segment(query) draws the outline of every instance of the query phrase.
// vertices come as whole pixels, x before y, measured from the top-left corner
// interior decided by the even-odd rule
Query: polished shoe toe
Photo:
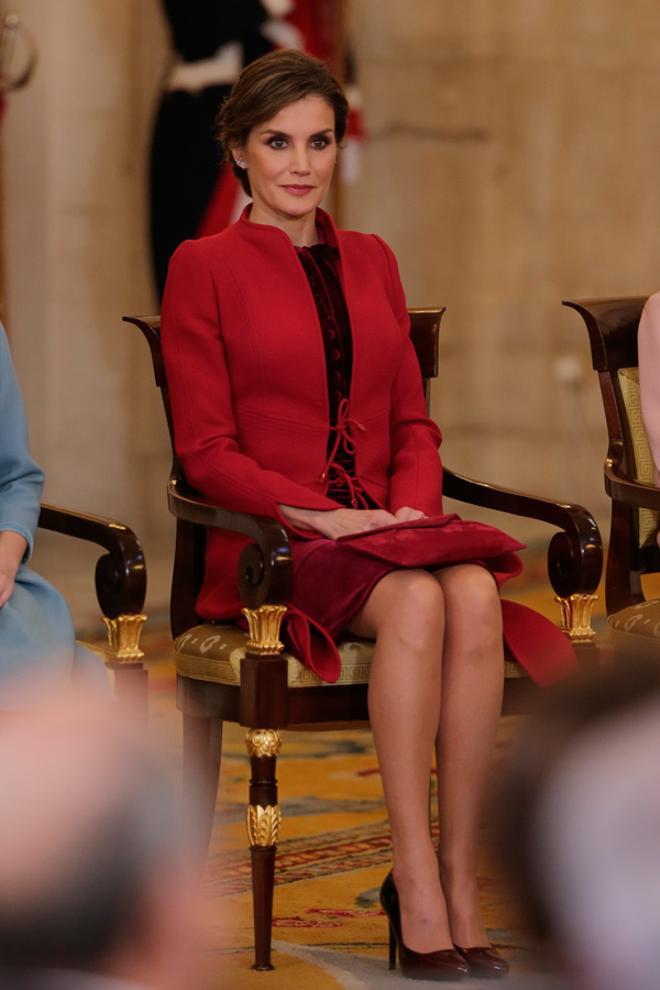
[[[465,948],[455,946],[457,951],[469,966],[469,972],[471,976],[478,976],[486,978],[502,978],[509,972],[509,966],[505,959],[493,948],[489,946]]]
[[[456,981],[471,974],[470,967],[464,956],[454,947],[426,953],[417,952],[408,948],[403,941],[402,934],[399,898],[391,871],[385,878],[380,891],[380,901],[389,923],[390,936],[389,949],[389,969],[395,969],[397,950],[402,974],[408,978],[418,980],[445,981]]]

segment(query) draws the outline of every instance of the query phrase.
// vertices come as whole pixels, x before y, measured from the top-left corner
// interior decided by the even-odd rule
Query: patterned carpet
[[[244,729],[226,724],[219,799],[204,882],[205,924],[201,939],[208,973],[207,990],[281,990],[362,990],[374,987],[409,987],[409,982],[387,970],[386,923],[377,900],[377,891],[390,862],[389,837],[379,774],[369,731],[285,733],[278,769],[283,824],[280,832],[274,914],[274,973],[256,973],[251,969],[252,953],[250,866],[244,822],[249,765],[244,746]],[[534,988],[548,985],[535,970],[533,947],[489,852],[486,828],[481,841],[479,881],[484,913],[491,939],[512,964],[512,977],[500,986]],[[150,671],[150,728],[177,767],[181,764],[181,729],[175,705],[174,677],[168,632],[152,627],[143,638]],[[558,615],[546,582],[519,583],[513,596],[556,619]],[[496,766],[516,729],[517,719],[507,718],[501,721]],[[462,986],[479,987],[481,981],[471,980]]]

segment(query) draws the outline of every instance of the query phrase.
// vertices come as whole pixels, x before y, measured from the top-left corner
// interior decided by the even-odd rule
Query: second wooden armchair
[[[276,761],[282,744],[280,730],[288,728],[322,728],[368,722],[367,688],[373,643],[353,640],[341,643],[342,671],[337,685],[326,684],[284,651],[278,635],[291,585],[291,559],[287,533],[276,520],[239,514],[208,503],[189,487],[175,453],[168,488],[169,505],[178,522],[171,602],[171,623],[175,646],[178,706],[184,715],[184,785],[205,798],[207,835],[210,830],[218,785],[223,721],[236,722],[247,727],[247,747],[252,765],[247,820],[253,875],[256,969],[270,969],[275,852],[281,817],[277,794]],[[564,629],[580,649],[588,653],[594,649],[589,613],[601,572],[601,542],[595,522],[585,509],[510,491],[465,478],[445,469],[444,492],[449,497],[515,515],[542,520],[558,528],[548,547],[548,568],[551,582],[562,607]],[[249,536],[251,541],[241,557],[237,579],[249,624],[249,635],[234,625],[201,623],[194,609],[202,575],[206,528],[218,527]],[[411,310],[412,335],[426,386],[438,371],[438,334],[442,310]],[[156,382],[162,393],[171,438],[173,432],[160,344],[158,317],[125,317],[141,329],[150,346]],[[529,682],[515,663],[506,661],[505,711],[520,710]]]
[[[654,464],[641,413],[637,340],[638,328],[646,297],[633,297],[564,302],[579,313],[585,323],[589,335],[593,367],[598,374],[608,435],[608,448],[604,465],[604,484],[611,501],[611,522],[605,584],[606,609],[613,642],[619,649],[650,650],[656,653],[660,645],[660,598],[645,598],[642,586],[642,576],[660,573],[660,549],[657,542],[657,534],[660,528],[660,491],[654,482]]]

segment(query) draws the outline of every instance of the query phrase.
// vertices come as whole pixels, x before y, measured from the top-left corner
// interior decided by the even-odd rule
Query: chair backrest
[[[598,374],[609,439],[607,457],[632,479],[653,483],[653,465],[650,449],[642,420],[639,390],[637,336],[639,323],[646,297],[628,298],[587,301],[567,301],[563,304],[575,309],[582,317],[589,333],[593,366]],[[607,591],[608,613],[643,598],[639,577],[641,573],[657,572],[660,568],[660,558],[655,537],[658,527],[658,513],[648,509],[637,509],[613,499],[607,573]]]
[[[199,622],[194,606],[203,579],[205,540],[205,531],[203,527],[177,519],[176,542],[170,605],[170,616],[173,635],[177,636]],[[135,325],[141,330],[150,348],[156,387],[160,388],[172,449],[172,465],[170,480],[181,492],[192,491],[186,480],[184,472],[175,450],[173,425],[160,338],[160,316],[124,316],[124,321]],[[411,324],[411,337],[419,362],[425,389],[427,411],[430,407],[430,381],[438,375],[438,343],[440,322],[445,308],[409,309]]]

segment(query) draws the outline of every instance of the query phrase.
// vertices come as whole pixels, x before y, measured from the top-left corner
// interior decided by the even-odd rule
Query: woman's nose
[[[300,174],[306,174],[310,171],[308,153],[306,148],[302,147],[303,148],[295,148],[291,164],[291,171]]]

